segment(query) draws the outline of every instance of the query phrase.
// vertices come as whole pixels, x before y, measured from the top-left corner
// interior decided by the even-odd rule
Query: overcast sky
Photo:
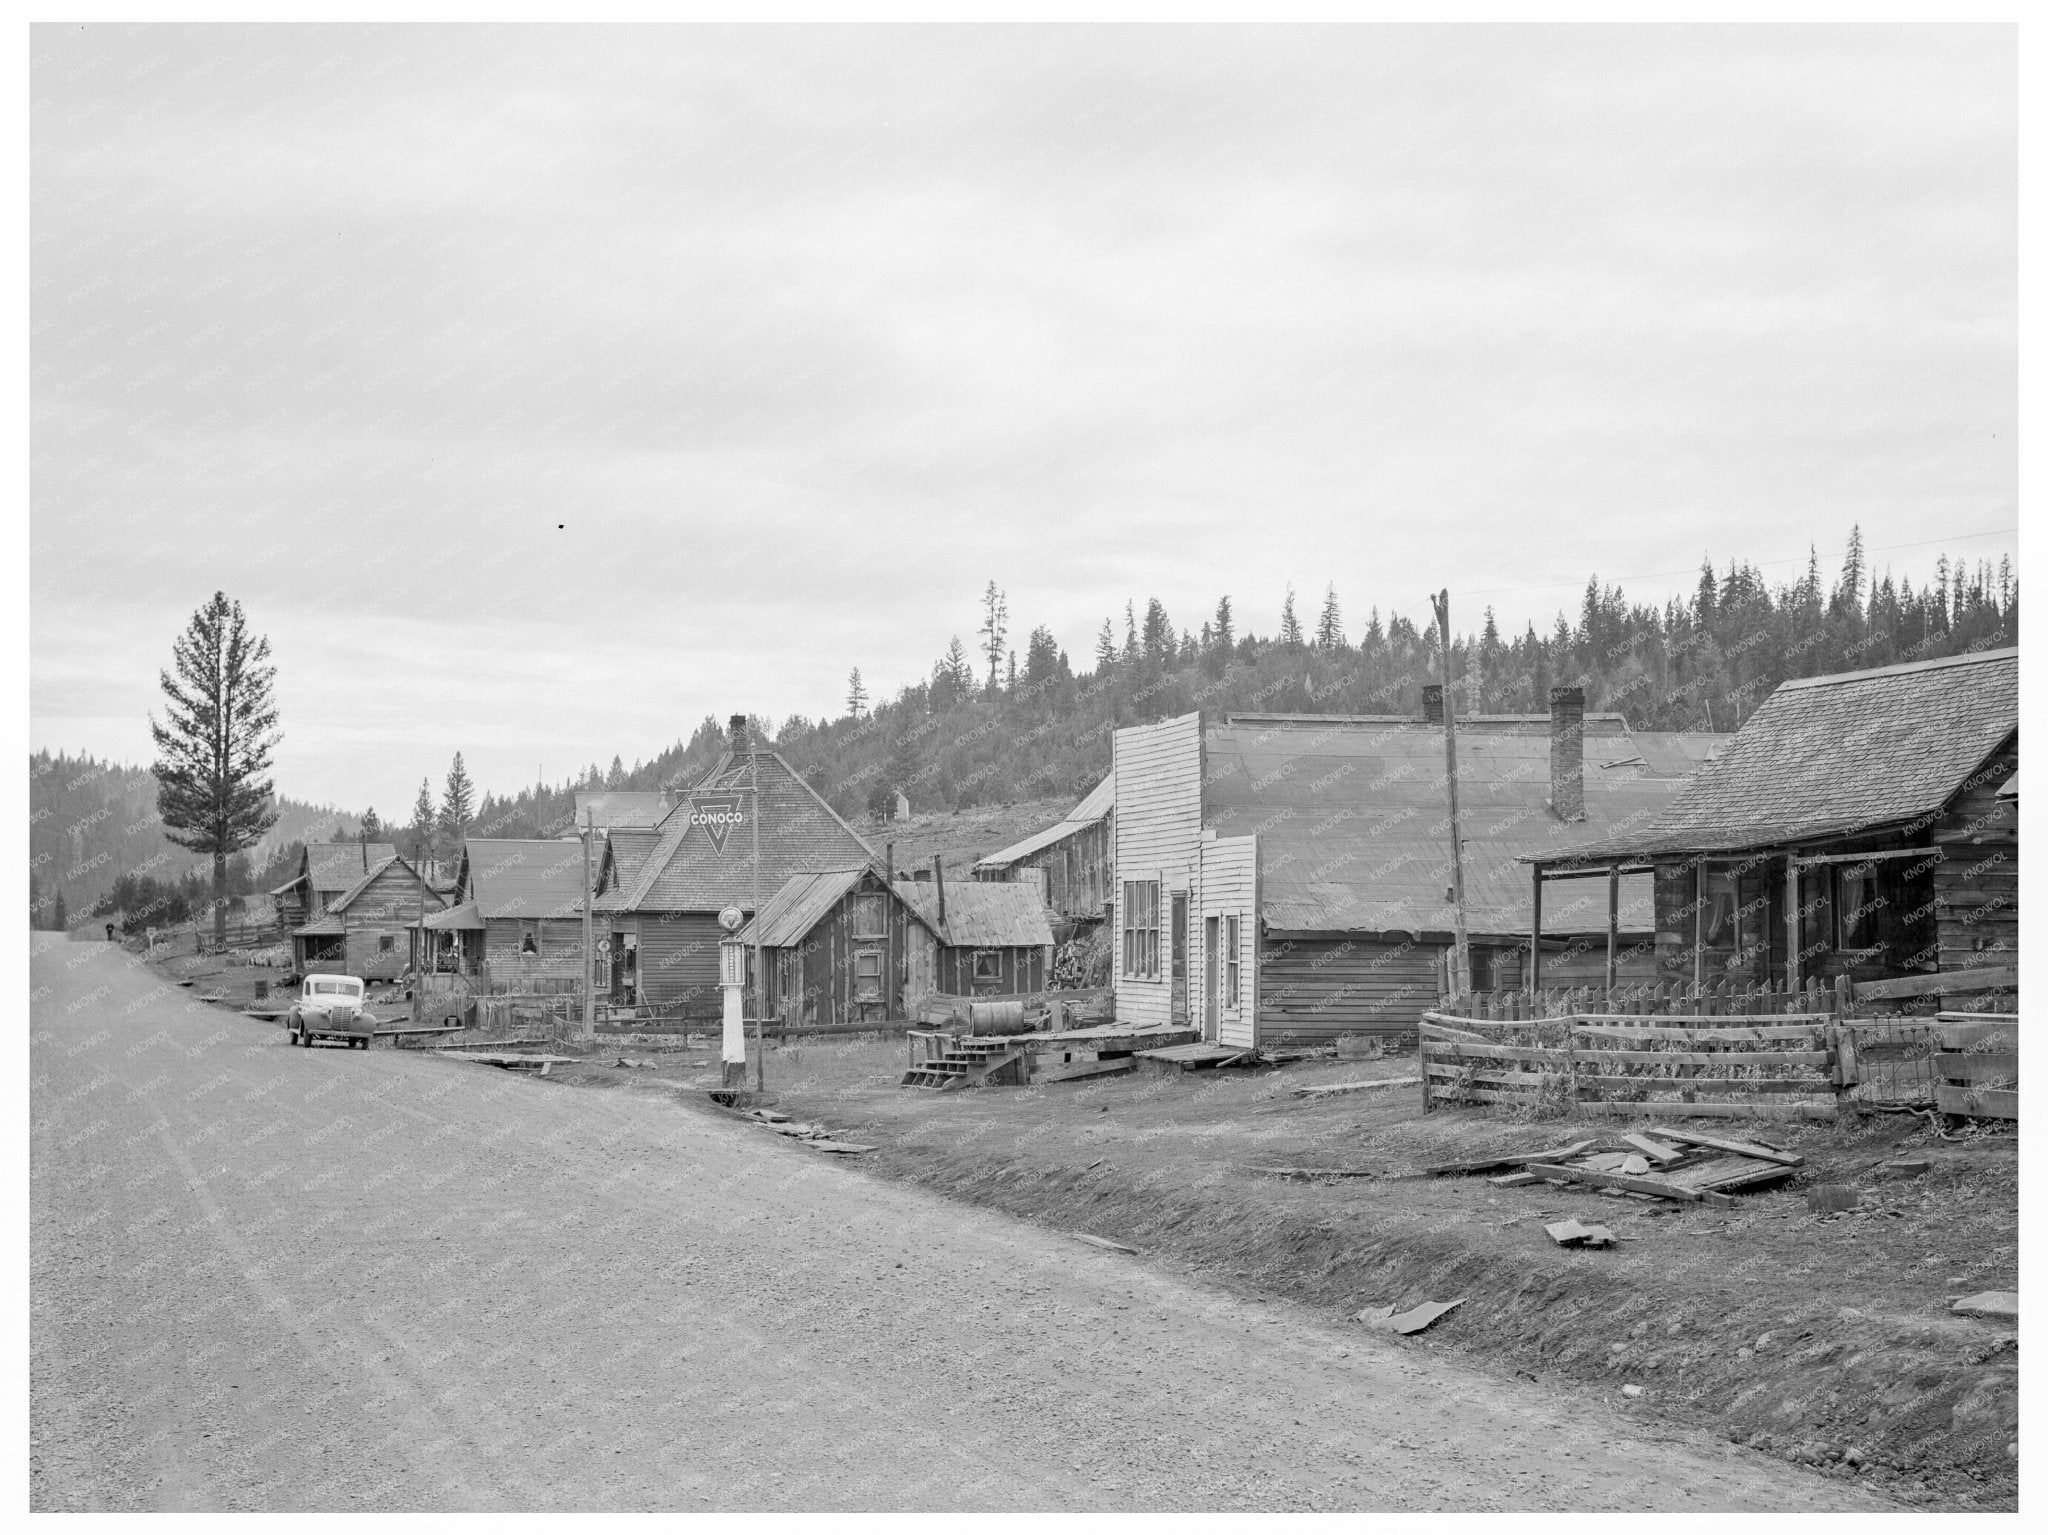
[[[146,761],[156,673],[189,613],[219,586],[273,639],[286,736],[276,777],[287,793],[400,816],[456,749],[495,791],[664,748],[710,713],[840,714],[851,665],[883,695],[927,672],[991,578],[1007,589],[1015,642],[1043,621],[1084,666],[1102,617],[1153,594],[1195,627],[1226,591],[1245,625],[1269,633],[1289,581],[1308,615],[1334,580],[1354,634],[1371,604],[1426,620],[1425,592],[1447,584],[1461,630],[1491,602],[1506,627],[1548,623],[1593,570],[1647,600],[1687,586],[1700,557],[1835,562],[1852,522],[1917,580],[1938,551],[1997,558],[2016,521],[2016,51],[2012,29],[603,30],[62,28],[33,34],[32,744]]]

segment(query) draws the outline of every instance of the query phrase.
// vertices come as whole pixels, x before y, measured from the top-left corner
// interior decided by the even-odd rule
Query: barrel
[[[1024,1002],[1022,998],[1004,998],[984,1001],[974,1001],[969,1004],[969,1033],[976,1035],[1011,1035],[1030,1031],[1024,1016]]]

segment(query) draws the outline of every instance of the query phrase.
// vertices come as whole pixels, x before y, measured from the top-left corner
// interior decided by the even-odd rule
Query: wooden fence
[[[1693,1014],[1708,1017],[1801,1014],[1825,1014],[1838,1018],[1892,1014],[1930,1016],[1943,1004],[1987,1012],[2008,1012],[2017,1006],[2017,968],[1989,967],[1972,971],[1915,975],[1857,984],[1842,976],[1826,983],[1815,977],[1796,990],[1711,980],[1696,988],[1688,982],[1623,982],[1610,989],[1602,985],[1473,992],[1439,999],[1443,1010],[1483,1021],[1565,1017],[1588,1013],[1643,1015]]]
[[[1840,1019],[1826,1012],[1731,1015],[1664,1013],[1588,1013],[1503,1020],[1438,1013],[1426,1014],[1419,1031],[1425,1109],[1479,1103],[1510,1104],[1539,1113],[1656,1111],[1726,1117],[1757,1115],[1833,1116],[1841,1106],[1933,1103],[1947,1113],[1999,1115],[2016,1108],[2016,1021],[1985,1014],[1946,1020]]]

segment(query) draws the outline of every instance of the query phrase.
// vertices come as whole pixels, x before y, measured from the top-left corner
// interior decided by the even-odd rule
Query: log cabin
[[[1455,929],[1441,690],[1426,689],[1421,716],[1228,715],[1216,722],[1193,714],[1116,732],[1113,933],[1116,1018],[1121,1022],[1196,1024],[1205,1039],[1234,1046],[1323,1041],[1345,1034],[1410,1034],[1448,981],[1453,990],[1521,983],[1529,930],[1528,881],[1517,855],[1581,843],[1656,813],[1721,739],[1705,733],[1632,733],[1621,714],[1586,714],[1581,689],[1553,689],[1549,715],[1476,715],[1456,721],[1469,975],[1445,975]],[[1622,961],[1626,974],[1648,974],[1653,905],[1649,878],[1636,875],[1617,889],[1619,929],[1639,946]],[[1592,937],[1607,927],[1607,904],[1584,901],[1552,915],[1557,962],[1587,966]]]
[[[397,854],[397,848],[389,842],[342,842],[305,844],[298,871],[293,878],[269,893],[277,906],[278,920],[289,929],[296,929],[324,915],[333,899],[356,884],[374,866]]]
[[[1851,985],[1984,972],[2015,965],[2018,949],[2018,653],[2017,648],[1783,682],[1711,763],[1656,817],[1623,835],[1530,858],[1539,937],[1548,938],[1553,893],[1595,880],[1649,876],[1654,881],[1655,955],[1659,978],[1700,988],[1711,980],[1794,990],[1843,980]],[[1948,999],[1953,1008],[1985,1000],[1970,988]],[[1920,987],[1928,1007],[1941,991]]]
[[[1114,883],[1113,855],[1115,780],[1111,773],[1086,796],[1060,822],[976,862],[971,870],[974,881],[1031,883],[1038,885],[1057,942],[1091,938],[1105,920]]]

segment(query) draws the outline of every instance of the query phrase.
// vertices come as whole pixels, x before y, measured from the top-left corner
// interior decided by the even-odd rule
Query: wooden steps
[[[969,1038],[951,1042],[941,1056],[922,1062],[906,1071],[900,1085],[944,1091],[982,1083],[1007,1072],[1021,1081],[1023,1048],[1015,1038]]]

